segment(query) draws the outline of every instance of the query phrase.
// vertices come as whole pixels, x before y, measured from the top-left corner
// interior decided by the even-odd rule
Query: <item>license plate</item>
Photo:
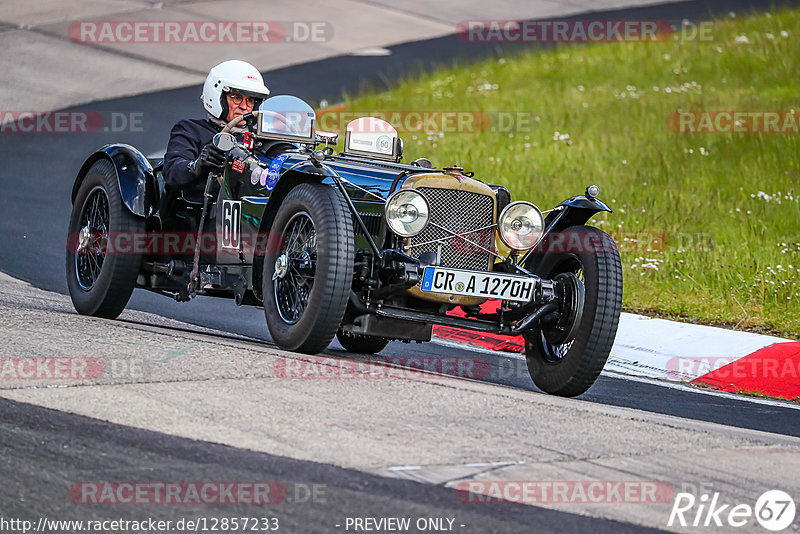
[[[471,271],[438,267],[425,267],[421,287],[421,291],[460,295],[493,298],[522,302],[528,302],[533,298],[534,280],[530,278],[516,275]]]

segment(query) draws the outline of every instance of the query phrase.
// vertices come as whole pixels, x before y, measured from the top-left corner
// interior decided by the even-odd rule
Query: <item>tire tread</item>
[[[526,354],[530,373],[537,386],[549,393],[570,397],[582,394],[594,384],[603,368],[612,348],[618,326],[622,300],[622,274],[619,254],[613,239],[607,234],[596,228],[586,226],[570,227],[563,231],[587,233],[592,237],[584,237],[581,242],[591,239],[596,251],[581,255],[581,261],[594,262],[589,266],[596,271],[598,280],[605,281],[596,288],[597,294],[593,309],[589,308],[589,302],[584,309],[584,313],[590,312],[591,317],[584,316],[583,321],[592,320],[588,330],[582,326],[575,339],[573,345],[561,361],[555,364],[550,364],[545,361],[535,341],[526,341]],[[541,272],[544,277],[551,273]],[[587,265],[583,267],[586,275]]]

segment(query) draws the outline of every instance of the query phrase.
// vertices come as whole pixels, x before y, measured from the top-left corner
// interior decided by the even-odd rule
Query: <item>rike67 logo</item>
[[[754,527],[754,520],[762,527],[770,531],[777,532],[787,528],[795,521],[796,505],[791,496],[780,490],[769,490],[760,495],[754,505],[746,504],[721,504],[719,491],[712,494],[703,493],[698,499],[691,493],[677,493],[672,508],[667,525],[671,527],[677,525],[684,527],[750,527]]]

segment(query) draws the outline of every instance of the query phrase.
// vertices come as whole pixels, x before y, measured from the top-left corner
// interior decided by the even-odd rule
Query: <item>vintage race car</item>
[[[591,386],[603,368],[615,338],[622,300],[621,262],[614,242],[605,232],[584,224],[596,213],[611,210],[599,199],[596,185],[543,214],[533,203],[512,200],[507,188],[482,182],[458,166],[435,169],[426,158],[402,164],[402,141],[389,123],[366,116],[347,124],[341,153],[333,152],[339,135],[315,131],[315,110],[293,96],[273,96],[246,117],[247,132],[232,136],[233,121],[213,141],[228,154],[223,173],[210,175],[203,190],[172,190],[164,184],[161,159],[148,159],[128,144],[107,145],[90,156],[79,171],[73,187],[66,264],[68,290],[78,313],[115,319],[125,307],[135,287],[187,301],[198,295],[232,298],[236,304],[263,307],[271,336],[280,348],[311,354],[325,350],[335,335],[347,351],[377,354],[391,340],[430,341],[434,324],[524,337],[528,367],[534,383],[545,392],[567,396],[579,395]]]

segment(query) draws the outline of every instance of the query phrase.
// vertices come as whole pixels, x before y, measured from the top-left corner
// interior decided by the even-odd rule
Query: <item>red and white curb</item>
[[[605,369],[613,373],[658,380],[708,386],[718,390],[736,393],[754,393],[785,399],[800,400],[800,342],[772,336],[653,318],[623,312],[620,320],[617,336]],[[447,327],[434,327],[434,335],[444,341],[458,343],[484,349],[524,353],[524,342],[521,336],[508,337]]]
[[[607,366],[609,370],[665,380],[689,382],[765,347],[788,340],[771,336],[653,318],[625,313],[621,316],[616,339]]]

